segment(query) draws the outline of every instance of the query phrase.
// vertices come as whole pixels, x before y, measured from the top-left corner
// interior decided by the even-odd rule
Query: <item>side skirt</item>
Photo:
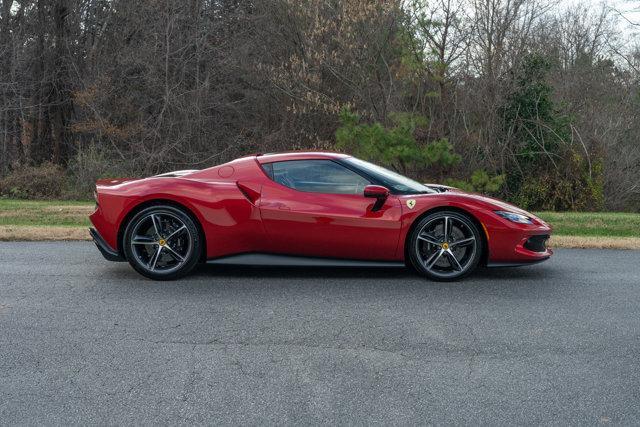
[[[295,256],[274,254],[252,253],[247,253],[207,260],[207,264],[224,265],[244,265],[267,266],[284,266],[307,267],[405,267],[404,262],[384,261],[373,261],[342,259],[313,257]]]

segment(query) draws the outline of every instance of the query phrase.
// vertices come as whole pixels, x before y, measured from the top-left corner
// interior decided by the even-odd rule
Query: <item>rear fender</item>
[[[108,186],[98,186],[98,209],[91,217],[92,222],[108,244],[119,252],[121,244],[122,230],[126,227],[126,223],[137,210],[150,204],[164,201],[182,206],[190,211],[200,224],[206,240],[206,257],[211,258],[245,251],[260,250],[260,244],[264,242],[264,234],[258,208],[250,203],[234,182],[214,182],[177,178],[152,178],[133,182],[129,181]]]

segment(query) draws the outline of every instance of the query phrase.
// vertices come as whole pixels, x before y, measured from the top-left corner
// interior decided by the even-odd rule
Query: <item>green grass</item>
[[[88,215],[92,212],[94,204],[92,201],[40,201],[5,199],[0,198],[0,225],[47,226],[73,226],[84,227],[89,226]],[[554,229],[554,234],[558,235],[616,237],[640,237],[640,213],[614,213],[604,212],[600,213],[582,212],[541,212],[536,214],[552,225]]]
[[[27,200],[5,199],[0,198],[0,225],[37,226],[73,226],[84,227],[89,226],[88,216],[93,210],[94,202],[90,201],[37,201]]]
[[[552,225],[554,230],[553,233],[559,235],[588,236],[611,237],[640,237],[640,213],[591,212],[540,212],[535,215],[537,215]]]

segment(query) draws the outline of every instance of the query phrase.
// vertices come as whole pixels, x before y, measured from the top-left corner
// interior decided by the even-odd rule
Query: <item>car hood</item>
[[[510,203],[491,197],[476,193],[463,191],[457,188],[438,185],[437,186],[428,184],[431,187],[436,187],[440,192],[436,194],[427,194],[415,196],[411,196],[416,198],[440,196],[458,198],[466,200],[473,200],[484,206],[490,210],[503,210],[521,214],[535,219],[540,220],[538,217],[531,213]]]
[[[498,199],[475,193],[469,193],[460,191],[459,194],[463,195],[467,198],[469,198],[480,201],[493,206],[498,210],[503,210],[518,213],[529,216],[533,216],[533,214],[527,211],[507,202]]]

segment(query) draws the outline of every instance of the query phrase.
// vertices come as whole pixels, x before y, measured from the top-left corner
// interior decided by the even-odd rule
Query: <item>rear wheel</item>
[[[461,278],[472,272],[478,264],[482,255],[483,243],[479,229],[470,218],[463,214],[453,211],[439,211],[422,218],[413,230],[408,241],[408,252],[411,263],[418,272],[431,279],[441,281],[453,281]]]
[[[201,249],[201,241],[195,221],[183,210],[169,205],[156,205],[142,210],[131,219],[126,228],[123,241],[123,248],[127,259],[133,268],[144,276],[157,280],[170,280],[183,276],[191,271],[198,262]]]

